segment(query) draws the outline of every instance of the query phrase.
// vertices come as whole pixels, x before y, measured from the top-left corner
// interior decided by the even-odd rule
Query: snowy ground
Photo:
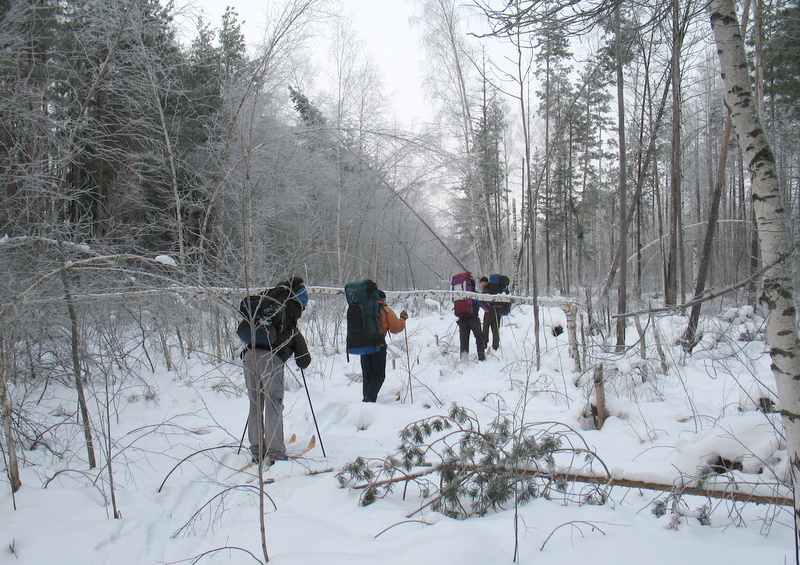
[[[606,362],[608,419],[602,430],[589,429],[585,408],[592,392],[591,371],[578,376],[568,355],[566,333],[553,337],[549,327],[563,321],[560,311],[545,308],[541,370],[535,370],[530,307],[518,306],[502,324],[502,347],[483,362],[458,360],[455,320],[447,307],[439,310],[430,302],[409,320],[408,340],[415,402],[410,403],[404,335],[394,336],[390,349],[389,376],[376,405],[362,404],[357,361],[316,344],[306,376],[327,457],[319,444],[301,460],[280,462],[266,471],[266,534],[270,561],[277,564],[480,564],[513,562],[515,542],[514,511],[508,510],[459,521],[425,509],[406,518],[426,502],[410,489],[404,500],[401,489],[368,507],[358,506],[359,492],[339,487],[335,472],[358,456],[384,457],[398,445],[397,433],[405,424],[446,411],[453,401],[472,410],[487,423],[500,411],[525,409],[526,422],[560,422],[576,430],[616,476],[669,484],[697,474],[714,454],[741,462],[741,470],[708,479],[713,484],[775,482],[786,477],[786,465],[778,418],[755,410],[759,397],[775,398],[763,340],[740,341],[741,334],[757,335],[760,321],[744,309],[706,322],[705,339],[690,359],[681,356],[677,347],[665,346],[671,372],[661,376],[652,333],[647,333],[647,359],[641,359],[638,345],[628,357]],[[113,460],[116,500],[122,519],[112,518],[108,474],[87,471],[77,426],[64,461],[41,449],[24,453],[23,488],[13,498],[6,482],[0,503],[0,563],[136,565],[185,562],[243,564],[263,561],[259,532],[257,484],[250,471],[235,473],[249,458],[236,452],[248,409],[238,363],[193,357],[172,372],[140,372],[140,382],[127,382],[112,399],[118,416],[112,416]],[[663,492],[615,487],[608,502],[600,506],[538,499],[519,509],[519,562],[539,565],[581,563],[597,565],[646,564],[794,563],[791,514],[785,507],[711,500],[710,524],[704,525],[692,514],[709,501],[701,497],[683,497],[673,511],[659,517],[652,512],[654,500],[666,498]],[[285,411],[287,436],[297,434],[296,447],[305,443],[316,432],[299,374],[290,361]],[[40,408],[53,416],[74,411],[74,391],[53,386],[44,393]],[[658,325],[665,345],[681,334],[683,319],[666,317]],[[100,417],[103,395],[92,407]],[[636,328],[631,328],[629,344],[637,340]],[[597,345],[588,351],[596,357],[603,349]]]

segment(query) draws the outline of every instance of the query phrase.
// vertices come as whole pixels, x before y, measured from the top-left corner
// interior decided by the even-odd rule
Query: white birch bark
[[[711,0],[708,10],[719,56],[724,84],[724,96],[751,178],[751,197],[753,201],[763,265],[768,268],[765,273],[761,302],[767,312],[767,337],[772,363],[772,370],[776,380],[787,444],[792,482],[795,487],[800,483],[800,350],[793,284],[786,263],[790,248],[788,218],[789,211],[783,204],[779,191],[775,158],[760,121],[756,101],[752,91],[748,65],[745,55],[743,40],[735,13],[733,0]],[[800,499],[795,495],[795,533],[797,546],[800,521]]]
[[[18,491],[22,484],[20,479],[18,462],[14,438],[11,425],[11,405],[8,396],[5,375],[5,369],[2,346],[3,347],[2,337],[0,335],[0,417],[5,435],[8,452],[8,459],[6,463],[8,477],[10,482],[12,494]]]

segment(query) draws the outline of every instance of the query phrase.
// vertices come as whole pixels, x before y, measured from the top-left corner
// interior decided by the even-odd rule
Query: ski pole
[[[249,417],[247,421],[246,419],[245,425],[240,442],[239,447],[237,450],[237,456],[241,451],[243,444],[244,438],[248,427],[249,421]]]
[[[407,362],[407,366],[409,378],[409,386],[410,402],[412,403],[414,402],[413,397],[413,390],[411,369],[410,362],[409,344],[408,341],[407,328],[404,328],[404,333],[406,350]]]
[[[318,437],[320,441],[320,446],[324,457],[326,457],[324,446],[316,418],[312,403],[303,368],[300,368],[304,386],[306,392],[316,431]]]

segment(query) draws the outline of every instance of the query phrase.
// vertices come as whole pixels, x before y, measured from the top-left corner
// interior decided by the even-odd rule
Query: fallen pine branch
[[[355,485],[350,488],[357,490],[364,489],[370,487],[374,487],[406,481],[411,481],[429,474],[436,472],[441,466],[440,464],[435,465],[429,464],[425,466],[425,470],[414,473],[408,473],[401,476],[395,477],[373,482],[366,483],[359,485]]]

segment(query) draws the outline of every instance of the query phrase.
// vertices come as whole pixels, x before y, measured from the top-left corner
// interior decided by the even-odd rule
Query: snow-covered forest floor
[[[360,490],[341,488],[336,473],[357,457],[382,458],[396,450],[399,430],[411,422],[446,413],[454,402],[472,412],[484,427],[500,414],[531,424],[531,429],[552,429],[555,421],[573,445],[584,443],[614,476],[647,483],[696,485],[703,474],[704,485],[747,490],[757,482],[760,494],[790,496],[788,489],[775,485],[786,479],[787,467],[779,416],[758,409],[777,401],[759,319],[745,307],[703,320],[704,339],[689,358],[674,344],[686,322],[678,316],[643,322],[645,349],[638,345],[639,334],[631,323],[628,344],[636,344],[624,358],[586,337],[584,372],[576,373],[568,352],[567,331],[555,337],[551,327],[565,323],[558,308],[543,308],[541,368],[536,370],[531,307],[517,305],[501,324],[502,347],[483,362],[471,359],[459,360],[455,320],[447,304],[389,302],[398,311],[405,305],[413,310],[407,333],[391,338],[387,380],[376,404],[361,403],[358,357],[349,359],[318,338],[329,333],[303,325],[316,306],[313,300],[301,324],[309,339],[314,359],[305,376],[323,441],[299,460],[278,462],[266,471],[266,538],[270,562],[278,564],[466,564],[511,563],[518,543],[519,562],[538,565],[578,563],[672,565],[795,562],[790,509],[779,505],[746,503],[639,488],[612,487],[604,504],[586,504],[579,496],[539,498],[516,509],[509,503],[480,517],[458,520],[430,510],[416,485],[397,485],[394,491],[366,508],[359,505]],[[263,558],[260,539],[258,484],[251,469],[235,472],[250,460],[246,450],[238,451],[248,408],[238,356],[223,360],[196,353],[177,362],[173,371],[137,364],[138,378],[113,379],[107,388],[97,374],[91,378],[91,405],[102,462],[111,439],[114,492],[121,519],[113,519],[108,469],[88,470],[79,425],[71,426],[73,437],[60,437],[60,458],[41,446],[23,453],[22,488],[12,497],[7,481],[0,502],[0,562],[27,565],[61,564],[256,563]],[[301,448],[316,432],[301,374],[290,360],[286,367],[285,434],[299,438],[290,447]],[[43,390],[18,383],[10,388],[11,396],[41,397],[37,405],[42,417],[58,422],[75,417],[75,390],[52,382]],[[594,428],[587,404],[594,396],[594,365],[603,357],[608,418],[600,431]],[[663,375],[652,324],[656,323],[669,370]],[[715,475],[711,463],[720,472],[723,459],[734,463],[737,469]],[[580,495],[589,485],[574,482],[567,491]],[[409,400],[409,358],[413,380],[413,403]]]

